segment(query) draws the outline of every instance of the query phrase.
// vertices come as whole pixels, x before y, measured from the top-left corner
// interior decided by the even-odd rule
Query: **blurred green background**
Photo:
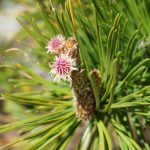
[[[17,77],[17,73],[14,69],[10,68],[5,68],[5,66],[11,66],[11,64],[15,64],[19,61],[26,63],[27,62],[26,57],[27,54],[19,50],[21,48],[22,42],[20,41],[24,41],[24,42],[28,41],[32,42],[31,40],[26,38],[26,34],[22,30],[20,25],[16,19],[19,14],[26,11],[31,11],[29,12],[35,11],[34,5],[35,1],[25,0],[0,0],[0,67],[1,65],[0,74],[0,93],[3,92],[14,92],[10,90],[31,90],[27,88],[29,87],[25,87],[18,89],[16,89],[12,88],[13,77]],[[26,117],[23,112],[23,108],[20,106],[11,102],[6,102],[4,103],[1,99],[0,102],[0,124],[11,122],[17,118],[18,117],[22,117],[22,118]],[[4,135],[0,135],[0,146],[1,146],[9,142],[13,139],[17,137],[17,133],[13,132]],[[9,149],[17,149],[17,147],[13,147]]]
[[[0,93],[10,92],[12,93],[18,91],[24,91],[26,92],[31,91],[31,87],[24,85],[26,86],[21,86],[15,87],[13,86],[15,82],[15,77],[20,78],[17,71],[12,66],[17,63],[28,64],[35,69],[38,74],[47,75],[47,73],[42,71],[42,70],[35,68],[33,67],[35,67],[33,62],[36,62],[36,58],[28,57],[26,56],[32,55],[30,51],[30,47],[26,44],[30,45],[34,45],[34,41],[29,37],[25,31],[21,26],[17,20],[18,16],[19,16],[23,13],[36,13],[37,7],[36,8],[37,2],[36,0],[0,0]],[[2,124],[12,122],[18,118],[20,119],[27,118],[28,116],[26,112],[25,114],[25,109],[24,107],[17,104],[9,101],[5,102],[0,99],[0,124]],[[17,133],[13,132],[11,132],[11,133],[0,135],[0,146],[4,145],[9,142],[13,139],[17,138]],[[17,150],[17,145],[12,147],[9,149],[13,149]],[[58,5],[61,1],[62,0],[58,0]]]

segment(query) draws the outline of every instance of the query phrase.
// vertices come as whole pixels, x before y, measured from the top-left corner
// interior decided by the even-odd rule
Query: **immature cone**
[[[72,72],[71,76],[72,82],[72,86],[75,98],[76,98],[76,101],[74,103],[74,107],[77,118],[82,120],[86,120],[91,119],[91,118],[94,113],[95,101],[92,87],[91,86],[90,82],[86,75],[86,72],[81,70],[79,71],[75,71],[77,70],[73,71]]]
[[[101,76],[99,70],[95,69],[94,68],[91,72],[91,73],[95,79],[96,83],[97,83],[97,87],[99,90],[99,97],[102,97],[103,93],[102,84]]]
[[[77,69],[75,66],[75,59],[70,58],[69,56],[64,54],[60,54],[58,58],[56,55],[54,63],[51,65],[52,68],[50,72],[52,74],[54,74],[55,78],[53,79],[59,82],[60,79],[66,80],[70,80],[70,76],[72,71]]]
[[[68,50],[69,47],[69,53],[70,57],[71,57],[76,60],[76,68],[77,66],[78,70],[73,70],[71,74],[71,84],[73,91],[75,99],[74,104],[74,108],[76,115],[77,118],[81,120],[87,120],[91,118],[94,113],[95,102],[93,90],[90,82],[89,78],[88,78],[85,70],[81,69],[79,53],[76,40],[72,37],[67,39],[65,46]]]
[[[51,39],[48,43],[47,47],[45,47],[49,50],[47,52],[55,53],[56,54],[60,54],[63,49],[63,47],[65,43],[65,37],[64,37],[60,34],[57,35]]]
[[[81,66],[79,54],[78,45],[75,38],[71,37],[70,37],[66,40],[64,39],[66,38],[61,35],[56,35],[49,43],[48,48],[49,51],[54,53],[57,55],[55,60],[51,66],[52,69],[51,69],[50,73],[54,75],[56,80],[64,79],[65,80],[69,80],[71,83],[71,87],[72,87],[75,99],[74,104],[74,108],[77,118],[81,120],[87,120],[91,118],[94,113],[95,109],[95,102],[94,93],[89,79],[85,70],[81,68]],[[93,70],[92,73],[98,84],[99,85],[101,81],[99,76],[99,72],[97,70]],[[96,87],[100,88],[99,86]]]

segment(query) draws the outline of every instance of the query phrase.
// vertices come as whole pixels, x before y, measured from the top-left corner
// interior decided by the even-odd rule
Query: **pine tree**
[[[37,59],[37,68],[40,68],[48,74],[50,72],[48,80],[45,76],[39,75],[29,65],[19,64],[8,66],[14,68],[22,78],[17,76],[14,80],[16,86],[28,85],[33,90],[29,92],[1,93],[1,99],[11,101],[24,106],[31,117],[0,126],[0,134],[14,130],[19,132],[19,138],[11,143],[2,147],[5,148],[20,142],[26,145],[23,149],[34,150],[42,150],[51,149],[49,150],[65,149],[75,142],[78,137],[78,142],[74,145],[74,149],[85,150],[91,149],[94,150],[120,149],[125,150],[149,150],[150,148],[144,137],[143,132],[145,126],[149,124],[150,110],[150,66],[150,39],[149,35],[150,19],[149,6],[150,8],[150,2],[145,0],[128,0],[124,1],[114,0],[95,0],[83,1],[77,0],[75,1],[67,0],[60,5],[48,0],[42,1],[39,0],[36,13],[30,14],[28,13],[20,16],[18,20],[25,30],[35,41],[33,45],[28,45],[32,51],[32,55]],[[82,136],[79,134],[83,129],[84,131]]]

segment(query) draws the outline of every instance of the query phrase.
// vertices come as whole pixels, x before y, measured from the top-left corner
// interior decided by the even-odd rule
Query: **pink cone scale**
[[[63,47],[65,43],[65,37],[64,37],[60,34],[57,35],[49,41],[49,42],[46,48],[49,50],[46,52],[52,52],[58,54],[59,54],[60,51]]]
[[[67,55],[65,54],[61,54],[58,58],[56,55],[54,63],[52,64],[52,68],[50,72],[52,74],[55,76],[54,80],[59,82],[61,78],[62,79],[65,80],[69,80],[69,81],[71,80],[70,76],[72,71],[75,70],[77,70],[77,68],[75,68],[75,59],[73,59]]]

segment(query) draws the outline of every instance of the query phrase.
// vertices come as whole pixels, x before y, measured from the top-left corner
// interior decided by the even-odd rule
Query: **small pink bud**
[[[48,46],[46,47],[48,50],[48,52],[53,52],[59,54],[65,43],[65,37],[64,37],[60,34],[57,35],[49,41]]]
[[[52,68],[50,72],[51,74],[55,75],[55,76],[54,80],[58,80],[59,81],[61,79],[67,80],[71,80],[70,76],[72,71],[75,70],[77,70],[77,68],[75,68],[75,59],[70,58],[68,55],[64,54],[60,54],[59,57],[56,56],[55,60],[52,66]]]

